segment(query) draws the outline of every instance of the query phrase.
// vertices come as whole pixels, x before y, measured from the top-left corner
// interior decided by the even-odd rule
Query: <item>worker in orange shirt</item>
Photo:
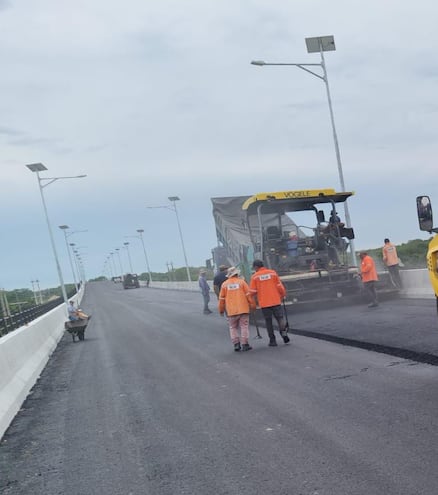
[[[227,315],[231,340],[234,345],[234,351],[250,351],[252,348],[249,344],[249,312],[255,310],[256,306],[253,298],[250,293],[249,287],[245,280],[241,279],[239,269],[235,267],[230,267],[227,271],[227,278],[222,284],[219,294],[218,311],[223,317],[225,310]],[[240,328],[240,337],[239,334],[239,326]]]
[[[394,286],[398,289],[402,289],[402,283],[399,271],[399,260],[396,247],[388,238],[384,238],[384,245],[382,249],[382,255],[384,264],[387,266],[390,278]]]
[[[370,308],[378,306],[377,293],[375,285],[378,280],[378,277],[374,261],[368,254],[367,252],[361,252],[359,256],[361,260],[361,276],[364,287],[369,296],[371,301],[368,306]]]
[[[283,310],[281,303],[286,294],[286,290],[275,270],[268,269],[264,267],[263,261],[259,260],[254,260],[253,265],[255,272],[250,279],[250,290],[252,294],[257,296],[258,303],[262,311],[264,317],[269,338],[269,346],[277,346],[276,340],[273,327],[273,318],[274,316],[279,326],[279,330],[285,344],[289,343],[290,339],[287,335],[286,326]]]

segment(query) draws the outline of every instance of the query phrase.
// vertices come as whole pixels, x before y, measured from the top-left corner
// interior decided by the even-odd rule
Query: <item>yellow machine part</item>
[[[430,280],[434,291],[437,298],[438,298],[438,235],[435,235],[430,242],[428,247],[427,258],[427,263]]]
[[[337,192],[333,189],[317,189],[313,190],[293,190],[265,193],[259,193],[250,197],[243,203],[242,208],[244,210],[248,210],[250,206],[260,202],[272,202],[284,200],[296,200],[307,203],[310,205],[332,201],[336,203],[346,201],[346,199],[354,194],[354,192]]]

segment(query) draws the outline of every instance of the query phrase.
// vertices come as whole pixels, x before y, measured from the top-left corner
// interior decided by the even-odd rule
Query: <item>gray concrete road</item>
[[[68,335],[62,340],[39,381],[3,439],[0,448],[0,492],[5,495],[122,495],[247,495],[411,495],[436,493],[438,474],[436,467],[438,436],[438,367],[299,336],[290,345],[268,348],[265,331],[263,340],[251,340],[254,349],[246,353],[233,353],[225,322],[217,313],[203,316],[200,294],[141,289],[123,291],[118,284],[89,284],[83,306],[93,314],[84,342],[73,343]]]

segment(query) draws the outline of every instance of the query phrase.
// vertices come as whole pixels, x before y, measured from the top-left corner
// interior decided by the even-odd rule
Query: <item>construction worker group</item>
[[[283,311],[282,302],[286,295],[286,290],[275,270],[266,268],[261,260],[254,260],[253,265],[255,272],[252,276],[249,285],[241,278],[239,269],[231,266],[227,271],[227,277],[220,287],[218,305],[219,312],[222,316],[226,313],[228,320],[230,336],[235,351],[248,351],[252,349],[249,343],[249,318],[250,312],[254,312],[256,308],[256,299],[263,314],[269,339],[269,347],[277,346],[273,325],[273,317],[277,322],[280,334],[286,345],[290,340],[287,331],[285,316]]]
[[[284,300],[286,296],[286,290],[279,276],[275,270],[266,268],[262,260],[254,260],[253,265],[254,272],[248,284],[240,275],[240,270],[233,266],[228,268],[224,265],[219,266],[219,271],[214,280],[214,290],[218,298],[218,310],[221,316],[227,315],[231,341],[236,352],[247,351],[253,349],[249,343],[249,326],[250,314],[256,310],[257,305],[261,310],[264,318],[269,339],[269,347],[278,346],[274,331],[273,318],[277,323],[279,332],[285,344],[289,343],[287,316],[285,309]],[[359,254],[361,262],[359,276],[362,280],[365,292],[369,299],[368,307],[373,308],[379,305],[377,297],[376,285],[378,278],[374,260],[364,251]],[[399,260],[396,247],[385,237],[382,253],[383,262],[388,269],[391,281],[396,288],[401,289],[402,285],[399,270]],[[205,278],[205,271],[202,271],[200,279],[200,287],[206,284]],[[212,313],[208,308],[204,307],[204,312]]]

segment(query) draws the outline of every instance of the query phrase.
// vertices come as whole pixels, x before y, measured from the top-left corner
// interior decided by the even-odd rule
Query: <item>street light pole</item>
[[[149,282],[152,282],[152,275],[151,270],[149,264],[148,258],[145,246],[143,237],[144,229],[137,229],[137,231],[139,234],[140,239],[142,244],[145,258],[147,268],[149,277]]]
[[[79,284],[82,282],[82,278],[80,272],[76,255],[76,251],[75,248],[76,244],[74,243],[69,243],[72,252],[74,256],[74,258]]]
[[[77,255],[78,261],[80,268],[81,277],[84,282],[86,279],[85,271],[83,262],[81,257],[78,253]]]
[[[111,257],[109,254],[106,259],[107,259],[109,268],[109,270],[111,278],[114,278],[113,265],[111,261]]]
[[[170,269],[170,266],[171,262],[166,262],[166,264],[168,276],[169,281],[173,281],[173,273]]]
[[[322,37],[305,38],[308,53],[312,53],[319,52],[321,57],[321,63],[270,63],[259,60],[250,61],[252,65],[261,66],[295,66],[309,73],[322,80],[325,84],[328,102],[331,123],[336,155],[337,165],[341,192],[346,192],[339,145],[336,129],[327,72],[324,55],[324,51],[332,51],[336,50],[335,44],[333,36],[324,36]],[[346,226],[351,228],[351,220],[347,201],[345,201],[344,206]],[[353,263],[357,267],[357,261],[355,255],[354,241],[350,239],[350,244]],[[319,74],[307,67],[318,66],[322,68],[323,75]]]
[[[38,278],[36,281],[35,279],[36,286],[38,290],[39,300],[40,302],[38,303],[42,305],[43,303],[42,293],[40,287]]]
[[[69,229],[69,225],[62,225],[58,227],[63,231],[65,239],[66,246],[69,258],[69,260],[73,276],[76,292],[78,292],[78,286],[75,274],[75,271],[73,267],[73,263],[70,251],[68,246],[67,233],[67,229]]]
[[[35,304],[36,305],[38,305],[38,303],[35,287],[35,281],[33,280],[31,280],[32,288]]]
[[[140,239],[142,244],[143,249],[146,263],[147,270],[149,278],[149,282],[152,282],[152,276],[150,268],[147,254],[145,246],[143,237],[144,229],[137,229],[136,231],[140,234],[137,236],[126,236],[124,237],[136,238]]]
[[[114,275],[116,278],[117,270],[116,263],[114,257],[114,252],[110,252],[110,255],[111,259],[114,269]]]
[[[58,256],[50,223],[46,204],[43,192],[43,188],[60,179],[66,179],[87,177],[83,175],[71,177],[66,177],[40,178],[39,172],[47,170],[47,168],[41,163],[35,163],[26,165],[31,171],[36,173],[41,197],[46,220],[53,252],[55,260],[57,270],[62,293],[63,299],[66,305],[68,301],[63,278],[59,262]],[[45,185],[42,184],[43,181],[48,181]]]
[[[115,248],[115,250],[117,254],[120,267],[120,274],[122,281],[123,279],[123,269],[121,259],[120,252],[120,248]]]
[[[72,246],[72,250],[75,256],[75,262],[77,267],[79,280],[83,282],[86,280],[85,273],[81,257],[80,256],[81,253],[77,250],[88,247],[86,246],[78,246],[77,247],[75,243],[70,243],[70,246]]]
[[[192,281],[189,268],[183,237],[177,209],[176,205],[176,201],[178,201],[181,199],[177,196],[172,196],[167,198],[172,202],[172,206],[148,206],[147,208],[151,209],[158,208],[165,208],[174,211],[176,216],[178,229],[182,248],[185,262],[186,270],[189,283]]]
[[[127,251],[129,264],[131,272],[129,273],[133,274],[132,262],[129,249],[129,242],[124,242],[124,245]]]
[[[187,258],[184,242],[178,213],[176,205],[176,201],[178,201],[181,199],[177,196],[172,196],[167,198],[171,201],[173,205],[173,211],[175,212],[181,243],[182,248],[185,262],[188,280],[190,283],[191,281],[191,277],[188,263]]]

